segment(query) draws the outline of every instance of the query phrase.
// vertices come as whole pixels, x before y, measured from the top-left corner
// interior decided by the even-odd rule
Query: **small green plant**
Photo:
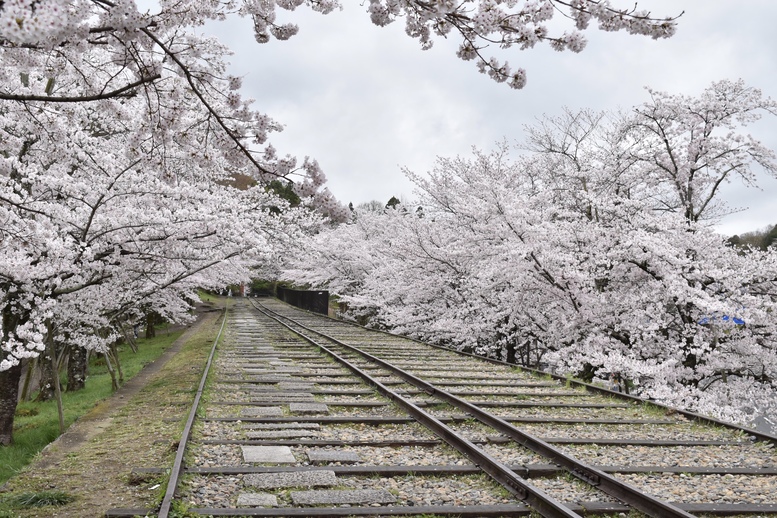
[[[171,504],[171,508],[168,516],[171,518],[202,518],[202,516],[198,514],[193,513],[189,511],[189,506],[182,502],[178,500],[173,500]]]
[[[35,408],[26,408],[22,406],[16,408],[15,417],[28,417],[35,416],[39,414],[39,409]]]
[[[514,499],[515,495],[511,491],[505,487],[501,485],[494,486],[494,493],[500,498],[507,500]]]
[[[432,402],[426,406],[426,411],[450,411],[454,409],[450,404],[443,402]]]
[[[74,501],[74,497],[62,491],[42,491],[38,492],[30,492],[15,494],[3,497],[1,501],[4,506],[14,509],[23,509],[36,508],[50,506],[62,506]]]

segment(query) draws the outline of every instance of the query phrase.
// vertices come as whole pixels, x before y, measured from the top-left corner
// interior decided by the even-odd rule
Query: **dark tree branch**
[[[13,101],[32,102],[36,101],[47,102],[70,103],[85,102],[101,100],[130,95],[125,93],[143,84],[152,82],[160,78],[161,74],[155,74],[141,79],[133,83],[128,84],[118,89],[98,94],[78,96],[59,96],[23,95],[11,94],[0,92],[0,99]]]

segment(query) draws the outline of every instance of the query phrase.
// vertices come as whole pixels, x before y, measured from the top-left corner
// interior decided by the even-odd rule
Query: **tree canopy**
[[[354,221],[311,237],[310,251],[285,272],[288,278],[327,288],[349,306],[346,316],[437,343],[587,377],[618,373],[642,396],[729,419],[747,420],[750,412],[772,413],[777,405],[777,326],[777,247],[741,254],[710,226],[727,208],[719,201],[720,184],[736,177],[752,182],[754,167],[776,174],[774,153],[743,131],[762,114],[774,113],[775,102],[739,81],[719,81],[694,98],[649,91],[650,100],[625,113],[598,113],[584,110],[546,118],[528,129],[518,153],[503,143],[490,153],[475,151],[472,157],[438,158],[436,167],[426,175],[406,172],[420,190],[424,217],[401,211],[365,213]]]

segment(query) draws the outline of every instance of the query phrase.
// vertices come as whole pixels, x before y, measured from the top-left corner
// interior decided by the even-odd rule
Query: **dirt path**
[[[114,394],[79,419],[59,438],[42,451],[36,460],[4,486],[4,490],[13,492],[55,490],[66,492],[77,499],[64,507],[18,511],[18,517],[100,517],[111,507],[133,508],[154,507],[159,499],[161,476],[138,477],[131,474],[133,468],[169,467],[172,463],[177,440],[208,354],[220,324],[221,310],[201,313],[196,321],[154,362],[145,367]]]
[[[44,449],[35,464],[34,468],[45,468],[61,460],[65,456],[81,447],[89,440],[95,437],[105,430],[111,423],[115,414],[125,407],[127,403],[145,387],[148,383],[181,349],[186,342],[196,333],[207,318],[207,313],[201,313],[196,321],[155,361],[147,365],[131,379],[124,384],[110,397],[99,403],[89,412],[80,418],[69,427],[66,432]]]

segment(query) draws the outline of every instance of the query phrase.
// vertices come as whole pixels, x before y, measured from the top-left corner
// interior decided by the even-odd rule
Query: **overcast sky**
[[[478,73],[472,62],[463,62],[454,55],[458,41],[438,40],[430,51],[422,51],[417,42],[404,34],[404,21],[382,28],[371,25],[365,3],[344,1],[344,10],[324,16],[302,8],[294,13],[281,12],[278,21],[298,23],[301,32],[288,41],[274,41],[263,45],[255,44],[249,20],[235,20],[207,27],[235,51],[231,73],[244,77],[243,94],[256,99],[255,107],[285,125],[285,130],[270,139],[280,153],[317,158],[327,176],[329,188],[339,200],[356,204],[373,200],[387,201],[392,195],[413,200],[413,186],[402,176],[402,166],[421,173],[431,169],[436,156],[468,155],[473,145],[488,150],[499,140],[521,141],[524,127],[545,114],[558,116],[562,108],[627,109],[647,100],[646,86],[672,93],[697,94],[714,80],[739,78],[777,99],[777,2],[770,0],[642,0],[639,7],[650,9],[655,16],[683,14],[676,37],[658,41],[638,36],[588,29],[588,47],[580,54],[554,52],[546,46],[524,51],[510,49],[510,64],[527,69],[528,85],[522,90],[513,90]],[[762,175],[761,190],[744,188],[738,180],[726,186],[725,196],[730,205],[744,210],[725,218],[717,228],[727,235],[755,230],[777,222],[777,180]],[[773,149],[777,149],[777,117],[762,120],[751,131]],[[632,6],[634,1],[612,0],[615,6]]]

